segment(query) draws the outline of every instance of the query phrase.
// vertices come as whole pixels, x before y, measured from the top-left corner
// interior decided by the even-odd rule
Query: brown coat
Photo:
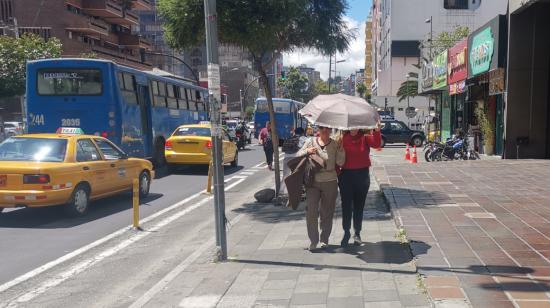
[[[307,187],[313,185],[315,173],[324,167],[324,160],[316,154],[312,155],[309,155],[297,157],[290,160],[287,164],[292,173],[284,179],[288,194],[288,202],[287,207],[290,207],[295,210],[297,209],[300,202],[304,185]]]

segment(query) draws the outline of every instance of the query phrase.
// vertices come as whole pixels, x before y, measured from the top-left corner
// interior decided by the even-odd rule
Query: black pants
[[[345,232],[350,232],[352,216],[355,234],[359,235],[362,228],[363,214],[366,199],[370,184],[369,168],[365,168],[363,169],[349,169],[343,170],[339,176],[339,184],[342,206],[342,225]]]
[[[267,165],[271,166],[273,162],[273,147],[264,147],[264,153],[265,151]]]

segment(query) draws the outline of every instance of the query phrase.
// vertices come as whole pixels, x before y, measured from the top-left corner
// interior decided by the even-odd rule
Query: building
[[[507,91],[505,109],[504,158],[550,158],[550,51],[550,17],[550,5],[548,1],[533,0],[527,1],[509,0],[509,37],[507,66]]]
[[[459,25],[475,29],[486,23],[495,16],[506,12],[507,4],[506,0],[483,1],[480,6],[472,10],[458,9],[445,9],[443,1],[439,0],[374,0],[371,13],[372,19],[372,25],[373,49],[372,56],[374,64],[372,70],[373,81],[371,88],[374,102],[381,106],[387,105],[389,109],[393,111],[396,118],[410,124],[411,128],[420,128],[431,111],[427,97],[421,96],[411,97],[410,102],[400,101],[397,92],[410,73],[419,73],[419,68],[421,50],[425,48],[437,48],[437,42],[427,43],[428,39],[444,31],[452,31]]]
[[[360,84],[365,84],[365,69],[360,69],[355,72],[355,83],[353,86],[353,90],[352,95],[357,96],[359,96],[359,94],[357,91],[357,86]]]
[[[365,93],[366,97],[370,95],[372,91],[373,73],[373,34],[372,11],[370,15],[369,15],[365,24],[365,59],[364,78],[364,82],[367,88],[367,93]]]
[[[151,69],[151,65],[145,61],[142,51],[150,49],[151,44],[133,31],[139,24],[139,17],[131,10],[152,10],[150,0],[117,1],[113,0],[51,0],[47,2],[31,0],[0,0],[0,16],[4,23],[8,23],[17,28],[18,34],[34,33],[46,39],[53,37],[59,38],[63,46],[62,57],[80,57],[84,55],[93,55],[99,58],[111,60],[121,64],[140,69]]]
[[[136,12],[139,16],[140,23],[139,28],[139,32],[145,39],[151,43],[151,49],[146,58],[153,66],[178,76],[184,76],[185,72],[185,64],[177,59],[183,59],[183,54],[169,47],[164,36],[163,22],[157,10],[157,7],[159,0],[149,0],[152,8],[153,9],[145,10],[136,10]],[[189,79],[195,80],[194,76],[189,76]]]
[[[316,69],[306,66],[308,65],[303,64],[296,68],[300,71],[300,73],[303,75],[308,78],[308,87],[312,88],[315,84],[317,81],[321,80],[320,76],[320,72],[315,70]],[[287,69],[289,68],[284,68]]]

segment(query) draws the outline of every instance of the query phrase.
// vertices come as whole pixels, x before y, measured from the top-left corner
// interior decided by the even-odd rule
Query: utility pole
[[[216,0],[204,0],[206,39],[208,70],[208,79],[211,125],[213,159],[214,197],[215,218],[216,226],[216,237],[217,255],[218,261],[225,261],[227,257],[226,223],[225,210],[224,173],[223,167],[222,150],[222,137],[223,131],[221,125],[221,105],[220,76],[218,53],[217,12],[216,14]]]
[[[331,92],[331,81],[332,65],[332,55],[329,55],[329,70],[328,87],[328,91],[330,95]]]

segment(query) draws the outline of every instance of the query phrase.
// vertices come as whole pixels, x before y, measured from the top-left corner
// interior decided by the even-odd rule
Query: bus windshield
[[[63,162],[65,158],[67,143],[66,139],[31,138],[30,138],[14,137],[6,140],[0,144],[0,161],[31,161],[54,162]]]
[[[57,68],[55,69],[42,69],[37,71],[37,91],[39,95],[69,95],[73,96],[84,95],[102,95],[102,84],[101,71],[98,69],[65,69]]]

